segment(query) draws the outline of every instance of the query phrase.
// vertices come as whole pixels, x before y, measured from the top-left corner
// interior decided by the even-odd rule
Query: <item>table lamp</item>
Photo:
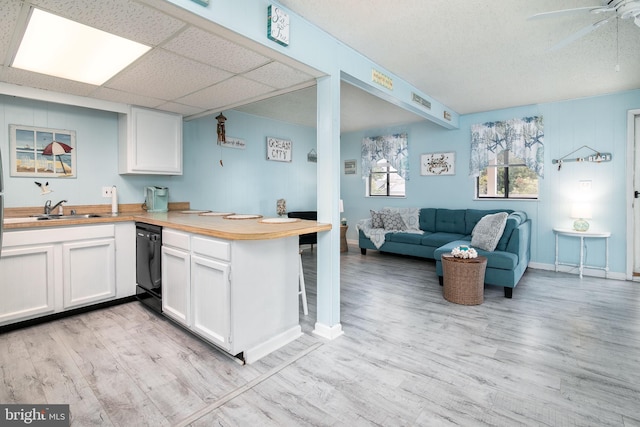
[[[589,224],[585,219],[591,219],[592,217],[591,205],[587,203],[574,203],[572,206],[571,217],[576,219],[573,225],[574,230],[582,232],[586,232],[589,228]]]

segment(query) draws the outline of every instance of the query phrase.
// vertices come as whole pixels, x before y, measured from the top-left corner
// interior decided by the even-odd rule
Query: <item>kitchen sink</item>
[[[44,214],[40,215],[36,215],[32,217],[38,220],[57,220],[74,219],[97,218],[103,217],[103,215],[97,214],[83,214],[67,215]]]

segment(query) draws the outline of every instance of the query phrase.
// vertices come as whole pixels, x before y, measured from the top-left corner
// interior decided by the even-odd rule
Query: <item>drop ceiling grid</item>
[[[230,77],[231,74],[207,65],[177,55],[162,49],[156,48],[129,68],[114,77],[111,81],[107,82],[106,86],[111,88],[166,100],[173,100],[214,84]]]
[[[91,93],[91,96],[103,100],[125,104],[129,104],[151,108],[157,108],[165,103],[165,100],[134,93],[121,91],[106,87],[99,87]]]
[[[30,0],[31,4],[66,18],[151,46],[157,46],[185,26],[184,22],[154,9],[131,0]]]
[[[251,50],[231,42],[199,28],[191,27],[186,30],[167,42],[162,47],[170,51],[232,73],[237,74],[246,72],[269,62],[270,59]]]
[[[2,76],[2,81],[12,84],[70,94],[80,96],[89,96],[96,87],[88,84],[46,75],[24,70],[21,70],[9,67],[5,67]]]
[[[176,100],[177,102],[189,105],[194,105],[206,109],[213,109],[231,105],[241,100],[246,100],[255,98],[274,91],[274,88],[245,78],[240,76],[235,76],[218,84]]]

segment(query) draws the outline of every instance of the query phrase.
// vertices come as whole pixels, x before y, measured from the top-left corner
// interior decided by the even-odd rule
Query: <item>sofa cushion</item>
[[[506,212],[500,212],[498,213],[486,215],[477,223],[472,232],[471,245],[478,248],[483,249],[490,252],[494,251],[503,233],[508,215]]]
[[[400,214],[396,212],[382,211],[380,214],[385,230],[397,230],[402,231],[407,229],[406,225],[403,220]]]
[[[517,266],[519,262],[519,257],[515,253],[499,251],[490,252],[477,248],[476,249],[479,256],[485,256],[487,259],[487,268],[492,268],[506,270],[514,270]],[[455,241],[452,241],[438,248],[434,252],[434,258],[438,261],[440,261],[443,254],[451,253],[452,249],[460,245],[469,244],[469,242],[465,240],[459,240]]]
[[[465,217],[465,234],[472,234],[473,229],[480,220],[486,215],[500,212],[504,212],[511,213],[511,210],[501,209],[486,210],[474,209],[467,209]]]
[[[515,228],[516,228],[525,221],[527,220],[527,215],[523,212],[517,211],[509,214],[502,237],[500,239],[497,246],[496,245],[496,250],[501,251],[506,251],[510,239]]]
[[[420,229],[429,232],[436,232],[436,214],[437,208],[422,208],[420,211],[419,221],[420,223]]]
[[[372,228],[384,228],[384,225],[382,219],[381,213],[373,210],[370,210],[371,216],[371,224]]]
[[[435,232],[441,232],[452,233],[465,235],[465,216],[466,210],[461,209],[459,210],[441,209],[437,209],[436,216]]]
[[[467,238],[466,244],[469,244],[469,237],[461,234],[454,233],[438,232],[422,235],[421,244],[427,246],[435,247],[437,248],[450,242],[453,241]]]
[[[423,236],[422,234],[411,233],[401,232],[395,233],[387,233],[385,236],[385,241],[388,242],[406,243],[409,244],[420,245],[422,240]]]

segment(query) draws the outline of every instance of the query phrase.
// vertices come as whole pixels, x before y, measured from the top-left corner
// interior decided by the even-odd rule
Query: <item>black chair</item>
[[[289,218],[299,218],[301,219],[317,221],[317,211],[294,211],[287,214]],[[313,245],[317,243],[317,233],[311,233],[307,234],[299,235],[299,245],[303,245],[310,244],[313,251]]]

